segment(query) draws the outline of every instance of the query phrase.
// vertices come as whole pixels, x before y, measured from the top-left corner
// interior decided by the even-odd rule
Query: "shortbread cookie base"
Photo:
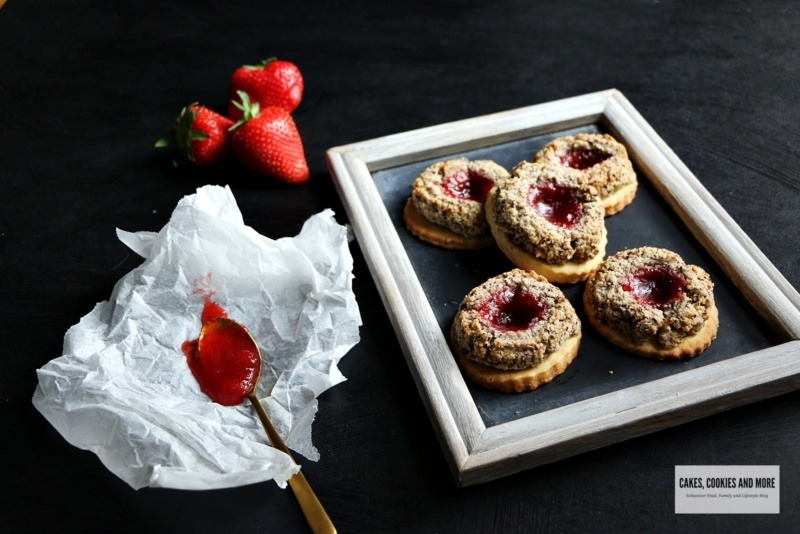
[[[606,217],[613,215],[619,212],[627,206],[633,201],[638,189],[638,182],[634,182],[624,186],[607,197],[601,200],[604,208]]]
[[[406,203],[404,210],[404,220],[409,231],[421,239],[429,243],[446,248],[453,249],[479,249],[494,246],[495,242],[492,235],[469,237],[458,234],[447,228],[434,224],[423,217],[414,206],[411,198],[409,198]]]
[[[630,338],[598,320],[594,307],[590,303],[590,284],[587,284],[583,296],[584,307],[588,321],[599,333],[614,344],[629,352],[650,358],[664,360],[674,360],[687,358],[695,356],[707,349],[716,337],[719,324],[718,310],[715,305],[708,309],[708,316],[702,328],[695,334],[686,338],[675,347],[667,348],[661,347],[649,340],[643,343],[633,343]]]
[[[534,271],[543,276],[551,283],[575,283],[586,280],[597,267],[602,263],[605,253],[607,242],[607,230],[603,227],[598,254],[584,262],[567,262],[560,264],[551,264],[538,259],[510,241],[498,227],[494,218],[494,197],[491,193],[486,199],[486,213],[490,228],[498,247],[514,265],[525,270]]]
[[[532,390],[551,381],[560,374],[564,372],[577,355],[580,343],[581,335],[580,331],[575,335],[569,338],[556,350],[535,366],[527,369],[506,371],[498,369],[477,363],[469,359],[453,344],[456,357],[465,375],[472,381],[486,388],[507,393],[517,393]]]

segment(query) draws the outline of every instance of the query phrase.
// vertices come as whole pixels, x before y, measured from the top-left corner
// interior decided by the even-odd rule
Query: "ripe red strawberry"
[[[299,184],[308,180],[309,172],[301,138],[290,113],[285,109],[275,106],[270,106],[260,109],[259,103],[250,103],[247,93],[239,91],[238,95],[242,102],[236,102],[237,107],[243,112],[243,118],[231,128],[230,141],[232,150],[244,166],[254,171],[268,175],[291,184]]]
[[[277,59],[272,57],[255,66],[243,66],[237,69],[231,77],[229,91],[228,116],[236,121],[242,117],[242,112],[235,104],[238,91],[245,91],[250,98],[251,102],[257,103],[263,108],[270,106],[276,106],[281,107],[290,113],[296,109],[301,102],[304,85],[300,70],[294,63]]]
[[[205,166],[215,162],[229,150],[228,144],[229,130],[233,125],[233,121],[201,105],[195,103],[182,109],[167,137],[159,140],[155,146],[160,147],[171,146],[177,149],[179,156],[173,162],[176,166],[182,161],[188,161],[197,166]]]

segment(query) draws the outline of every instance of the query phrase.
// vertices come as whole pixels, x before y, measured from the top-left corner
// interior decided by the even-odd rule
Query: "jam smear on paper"
[[[202,324],[204,325],[211,320],[219,317],[223,318],[227,318],[228,316],[227,312],[218,303],[207,300],[205,301],[203,310],[201,318]]]

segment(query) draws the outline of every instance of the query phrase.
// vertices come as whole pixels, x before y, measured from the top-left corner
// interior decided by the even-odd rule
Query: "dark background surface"
[[[115,281],[141,261],[116,239],[114,229],[159,230],[180,198],[207,183],[230,184],[248,224],[271,238],[296,234],[305,218],[329,206],[347,221],[324,164],[325,148],[417,128],[615,87],[621,90],[791,283],[800,288],[798,216],[800,205],[800,5],[775,2],[594,2],[533,4],[520,1],[297,4],[262,2],[9,2],[0,11],[0,281],[2,434],[3,473],[0,491],[0,529],[15,531],[221,531],[303,532],[306,525],[291,494],[269,483],[220,491],[132,490],[106,470],[93,454],[69,446],[30,405],[38,367],[60,354],[64,332],[110,293]],[[322,460],[300,463],[341,532],[679,531],[795,531],[800,525],[800,392],[785,395],[472,488],[457,490],[358,246],[354,244],[356,292],[363,313],[362,341],[340,363],[348,381],[323,394],[313,432]],[[195,100],[223,110],[229,76],[236,67],[272,55],[290,59],[303,69],[307,91],[295,118],[304,139],[312,176],[308,184],[290,189],[241,170],[233,161],[198,172],[177,171],[151,147],[183,106]],[[672,483],[675,464],[765,464],[781,466],[781,514],[769,516],[675,516]]]

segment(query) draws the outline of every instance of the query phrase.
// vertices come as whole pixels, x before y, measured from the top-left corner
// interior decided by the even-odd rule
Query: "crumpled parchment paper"
[[[311,425],[317,411],[317,395],[345,379],[336,366],[340,358],[359,341],[360,314],[352,288],[352,264],[346,228],[336,223],[330,209],[311,217],[296,237],[271,240],[245,225],[229,187],[205,186],[179,202],[168,223],[159,233],[116,231],[120,240],[145,259],[144,263],[120,279],[108,301],[101,302],[66,333],[62,356],[51,361],[37,371],[39,382],[33,398],[34,405],[72,445],[95,452],[106,467],[136,489],[146,486],[185,489],[207,489],[236,486],[274,479],[282,488],[298,468],[287,455],[270,447],[250,402],[230,408],[213,403],[201,390],[181,350],[182,342],[198,338],[205,293],[227,310],[229,316],[247,327],[260,346],[264,361],[257,389],[275,425],[290,448],[314,461],[320,457],[311,440]]]

